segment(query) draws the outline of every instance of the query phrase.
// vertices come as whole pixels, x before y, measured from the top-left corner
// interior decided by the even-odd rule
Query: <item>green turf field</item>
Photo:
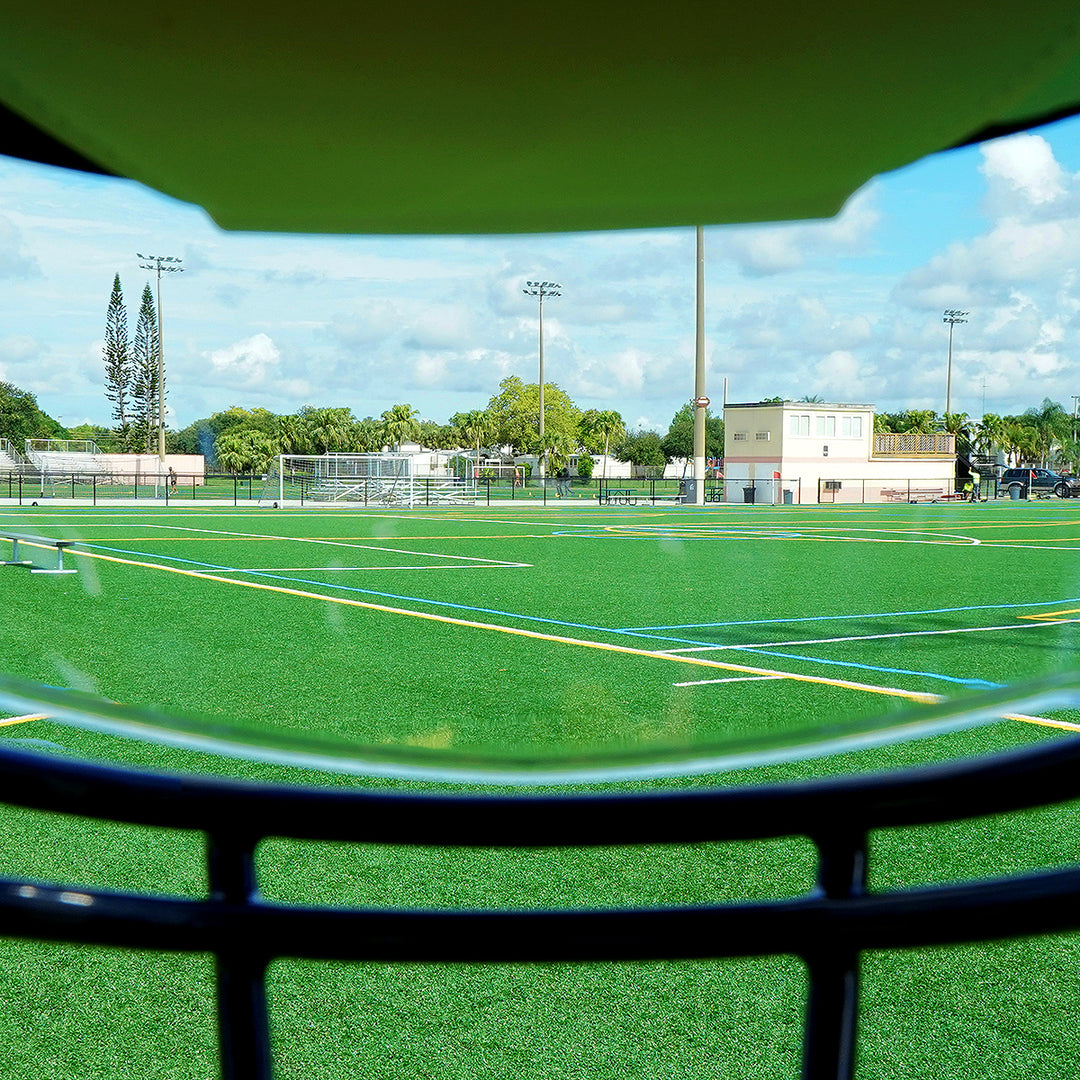
[[[54,577],[0,568],[5,673],[171,714],[177,723],[221,724],[256,741],[313,744],[362,759],[429,769],[475,761],[635,762],[766,738],[795,744],[827,722],[868,718],[881,729],[913,710],[1075,666],[1080,612],[1080,507],[1057,501],[970,506],[631,508],[506,507],[453,512],[253,511],[230,509],[0,508],[0,528],[79,540],[64,556],[80,573]],[[783,958],[735,963],[477,968],[276,963],[270,979],[281,1077],[796,1076],[803,979],[799,962]],[[795,894],[810,886],[815,861],[809,843],[795,839],[758,844],[592,851],[449,852],[270,842],[259,851],[263,890],[271,899],[370,904],[559,906],[698,902]],[[860,1075],[869,1077],[1072,1076],[1080,1048],[1072,1011],[1077,940],[1058,937],[1026,942],[867,956]],[[208,960],[6,942],[0,948],[0,1074],[60,1077],[205,1077],[213,1075],[212,981]],[[205,889],[200,844],[186,835],[1,809],[0,875],[194,895]],[[883,833],[873,840],[873,888],[963,878],[1077,861],[1076,806],[972,823]],[[728,783],[891,767],[1071,736],[1080,716],[1059,711],[890,746],[701,777],[625,781],[645,784]],[[0,737],[33,748],[156,767],[339,785],[413,783],[250,761],[7,714]]]

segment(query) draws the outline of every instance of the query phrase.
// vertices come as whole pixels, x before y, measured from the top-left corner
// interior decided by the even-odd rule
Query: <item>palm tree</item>
[[[480,449],[482,445],[488,445],[489,441],[495,437],[496,423],[495,418],[485,410],[475,410],[462,414],[457,414],[451,418],[451,422],[458,430],[462,443],[475,448],[477,468],[479,467],[480,455]]]
[[[1013,466],[1019,466],[1023,460],[1033,461],[1037,454],[1037,439],[1036,430],[1017,417],[1005,417],[1001,436],[1002,440],[1001,445],[1006,454],[1007,462]]]
[[[1035,441],[1037,454],[1041,465],[1045,466],[1055,457],[1056,451],[1065,446],[1070,440],[1072,432],[1072,418],[1060,404],[1044,397],[1041,407],[1026,410],[1023,419],[1033,427],[1036,433]]]
[[[1003,444],[1005,423],[1002,417],[993,413],[985,413],[975,432],[974,441],[981,453],[988,457],[992,457],[995,449]]]
[[[935,433],[938,421],[937,414],[932,410],[909,410],[899,415],[899,431],[903,433],[922,434],[931,434]]]
[[[306,445],[306,434],[300,417],[293,415],[276,416],[274,422],[274,435],[281,453],[288,454],[303,453]]]
[[[385,444],[383,423],[369,416],[357,421],[352,425],[348,440],[349,450],[360,453],[374,453],[381,452]]]
[[[321,454],[345,448],[353,425],[353,418],[350,408],[320,408],[311,410],[304,415],[307,436],[317,453]]]
[[[215,454],[219,465],[224,471],[232,473],[264,473],[278,453],[278,443],[275,437],[263,431],[247,428],[249,429],[234,429],[221,434],[215,442]]]
[[[546,461],[546,474],[550,476],[569,462],[569,458],[575,448],[573,440],[566,433],[555,431],[546,431],[545,435],[543,451]]]
[[[610,444],[624,437],[626,433],[625,425],[620,414],[612,409],[588,413],[584,423],[587,429],[585,433],[587,437],[602,439],[603,445],[604,462],[602,470],[602,478],[606,478],[606,467]]]
[[[418,411],[412,408],[408,403],[393,406],[382,414],[382,421],[387,443],[394,446],[399,454],[403,442],[417,437],[419,433]]]

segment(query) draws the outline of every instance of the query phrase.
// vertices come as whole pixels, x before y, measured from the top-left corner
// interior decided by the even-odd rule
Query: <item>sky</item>
[[[162,308],[170,429],[235,405],[291,414],[303,405],[349,407],[361,418],[407,401],[426,419],[444,423],[453,413],[484,407],[507,375],[538,381],[538,302],[522,293],[527,279],[559,282],[563,294],[544,303],[544,374],[584,408],[615,409],[629,426],[665,430],[675,412],[694,396],[694,229],[487,237],[329,237],[224,232],[199,208],[171,200],[133,182],[91,176],[0,157],[0,379],[36,394],[40,407],[64,425],[111,424],[102,357],[106,310],[115,273],[121,276],[132,336],[143,286],[152,279],[136,253],[180,257],[185,272],[162,277]],[[1080,118],[933,157],[867,183],[832,220],[705,229],[707,391],[713,402],[747,402],[776,396],[874,404],[879,412],[945,408],[949,329],[941,320],[945,308],[970,312],[953,334],[951,409],[971,415],[1019,413],[1049,397],[1072,411],[1080,386]]]

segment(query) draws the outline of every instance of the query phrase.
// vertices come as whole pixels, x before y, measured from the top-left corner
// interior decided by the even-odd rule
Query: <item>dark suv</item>
[[[1016,488],[1025,494],[1047,496],[1053,494],[1063,498],[1080,496],[1080,480],[1072,476],[1064,477],[1057,473],[1048,469],[1027,467],[1006,469],[998,480],[998,494],[1011,493],[1011,489]]]

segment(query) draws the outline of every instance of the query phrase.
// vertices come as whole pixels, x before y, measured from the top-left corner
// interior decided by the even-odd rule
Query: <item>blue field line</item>
[[[241,573],[260,578],[354,593],[401,602],[415,603],[562,627],[566,629],[580,630],[634,637],[704,648],[715,648],[716,643],[654,634],[646,630],[618,629],[479,607],[452,602],[390,593],[353,586],[341,585],[261,571],[250,571],[173,556],[155,555],[97,544],[81,544],[80,546],[188,564],[224,572]],[[964,679],[933,672],[916,671],[787,654],[741,645],[730,650],[800,661],[804,663],[847,667],[889,674],[900,674],[974,687],[995,688],[1002,684],[975,679]],[[761,620],[754,623],[697,624],[701,626],[750,625],[782,622],[787,620]],[[940,612],[995,608],[999,605],[985,605],[977,607],[950,609],[940,609]],[[1005,607],[1049,606],[1041,604],[1000,605]],[[876,616],[841,616],[837,618],[889,617],[885,614]],[[911,612],[897,614],[923,614],[939,612]],[[821,621],[808,618],[789,621]],[[1065,600],[1051,603],[1070,603],[1075,601]]]
[[[623,628],[615,632],[635,632],[640,633],[663,630],[704,629],[741,626],[769,625],[808,622],[824,622],[881,618],[895,618],[907,616],[989,610],[1006,610],[1023,608],[1051,607],[1063,604],[1080,603],[1080,597],[1038,602],[974,605],[947,608],[861,614],[813,616],[752,620],[745,620],[688,624],[680,624]]]
[[[736,651],[823,665],[853,668],[880,673],[906,675],[938,680],[973,688],[992,689],[1000,688],[1006,685],[982,679],[968,679],[950,676],[938,673],[919,671],[845,661],[802,656],[752,647],[740,647]]]
[[[693,639],[669,638],[629,631],[612,630],[607,627],[584,624],[469,605],[387,592],[262,571],[250,570],[173,556],[140,552],[105,545],[80,542],[80,547],[190,565],[220,572],[241,574],[294,584],[300,584],[334,590],[355,593],[378,598],[454,609],[463,611],[560,626],[568,629],[589,630],[596,632],[623,634],[688,645],[708,647],[715,643],[701,642]]]

